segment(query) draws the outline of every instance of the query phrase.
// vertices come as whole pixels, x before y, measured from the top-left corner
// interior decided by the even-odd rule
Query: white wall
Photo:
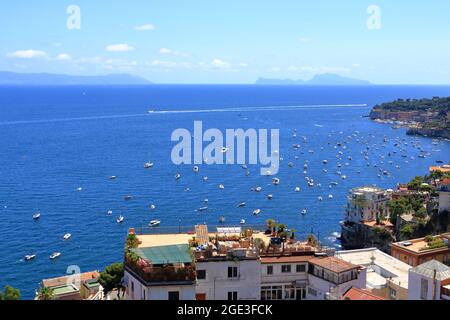
[[[439,192],[439,212],[445,211],[449,211],[450,209],[450,192]]]
[[[416,273],[411,271],[409,272],[408,289],[408,300],[421,300],[422,279],[428,280],[428,285],[427,296],[425,300],[433,300],[433,279]],[[435,294],[436,300],[440,300],[440,281],[436,281],[435,290]]]
[[[191,285],[177,285],[155,286],[151,286],[147,287],[143,285],[140,281],[134,278],[132,274],[128,273],[125,269],[124,277],[127,283],[126,300],[168,300],[168,293],[172,291],[178,291],[180,300],[195,300],[195,283]]]
[[[230,261],[219,261],[215,262],[211,261],[205,262],[196,262],[196,270],[206,270],[206,279],[197,279],[197,284],[196,293],[201,294],[206,294],[206,300],[228,300],[228,292],[238,291],[238,300],[259,300],[260,298],[261,277],[260,272],[261,265],[259,260],[243,260],[238,262]],[[228,279],[228,268],[233,266],[238,267],[238,277],[234,279]]]
[[[326,294],[330,292],[334,287],[339,297],[337,298],[341,298],[344,293],[352,287],[359,288],[359,289],[366,288],[366,270],[364,267],[360,272],[357,279],[349,281],[345,283],[337,285],[333,283],[327,281],[310,274],[308,276],[309,280],[309,284],[306,295],[306,300],[323,300],[326,298]],[[316,295],[311,294],[311,289],[316,291]]]

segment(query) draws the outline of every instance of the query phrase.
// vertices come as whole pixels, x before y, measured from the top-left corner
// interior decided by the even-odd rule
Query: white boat
[[[149,227],[155,227],[160,225],[161,221],[157,220],[153,220],[149,222]]]
[[[201,212],[208,210],[208,207],[204,206],[206,207],[201,207],[196,210],[196,211]]]
[[[223,190],[225,188],[223,184],[220,184],[219,187],[219,189]]]
[[[153,204],[151,204],[150,207],[151,210],[155,210],[156,208],[157,207]]]
[[[109,178],[110,180],[114,180],[117,179],[117,176],[110,176]]]
[[[225,217],[223,216],[222,215],[219,219],[219,223],[224,223],[225,221]]]
[[[304,208],[301,212],[302,215],[306,215],[307,214],[307,210],[305,209]]]
[[[121,215],[117,218],[116,222],[120,224],[121,223],[124,221],[124,217]]]
[[[68,233],[64,235],[63,238],[65,240],[66,240],[70,239],[72,235],[69,233]]]
[[[280,179],[278,178],[274,178],[273,177],[272,182],[274,185],[279,185],[280,183]]]
[[[194,166],[193,169],[194,172],[197,173],[199,172],[199,167],[198,166]]]
[[[113,213],[113,211],[112,210],[108,210],[107,213],[108,215],[112,215]]]
[[[35,259],[36,255],[34,254],[32,255],[27,255],[24,257],[25,261],[29,261]]]
[[[257,209],[253,211],[253,215],[259,215],[261,212],[261,210],[259,209]]]
[[[261,192],[262,190],[262,188],[260,187],[258,187],[254,190],[257,192]]]
[[[126,200],[127,201],[132,199],[133,197],[130,195],[126,195],[128,196],[124,196],[124,200]]]
[[[329,199],[333,199],[333,195],[331,193],[328,197]]]
[[[323,160],[323,164],[328,164],[328,160]]]
[[[208,181],[208,176],[204,176],[203,179],[203,181],[206,181],[204,182]]]
[[[240,224],[245,224],[246,222],[246,220],[245,219],[241,219]]]
[[[295,192],[300,192],[301,191],[300,187],[296,187],[295,190]]]
[[[41,214],[38,212],[33,215],[33,219],[36,220],[40,219]]]
[[[79,187],[75,190],[80,191],[82,191],[82,189],[83,188]]]
[[[323,201],[323,197],[319,196],[318,199],[319,201]]]
[[[225,153],[229,151],[229,148],[223,147],[221,149],[221,153]]]
[[[271,194],[270,193],[267,197],[268,200],[272,200],[273,199],[273,195]]]
[[[237,207],[245,207],[246,205],[246,203],[244,202],[240,202],[242,203],[239,203]]]
[[[178,180],[181,178],[181,174],[177,173],[175,176],[175,179]]]
[[[57,258],[62,254],[59,252],[54,252],[56,253],[52,253],[50,256],[50,260],[51,258],[52,260]]]
[[[144,164],[144,168],[147,169],[151,168],[155,165],[153,163],[149,162],[148,162]]]

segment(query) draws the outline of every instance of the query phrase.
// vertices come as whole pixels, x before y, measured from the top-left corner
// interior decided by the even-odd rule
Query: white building
[[[446,183],[442,183],[439,187],[438,189],[439,195],[439,212],[450,211],[450,182],[446,180]]]
[[[366,283],[366,289],[386,299],[395,300],[408,300],[408,272],[411,266],[375,248],[369,248],[367,249],[340,251],[336,253],[336,258],[337,257],[353,264],[364,266],[367,270]]]
[[[385,190],[380,188],[369,186],[353,188],[348,195],[348,201],[346,211],[346,221],[351,222],[358,223],[362,221],[366,222],[375,221],[379,218],[389,216],[388,204],[390,197],[389,193]]]
[[[147,247],[133,249],[133,251],[139,258],[138,262],[130,259],[125,259],[124,276],[124,283],[126,287],[126,297],[130,300],[195,300],[195,271],[189,251],[188,245],[181,244],[177,245],[171,245]]]
[[[243,256],[239,257],[222,257],[206,259],[198,259],[196,262],[197,282],[196,287],[196,296],[197,300],[260,300],[260,284],[261,280],[259,272],[261,266],[259,258],[255,256]]]
[[[366,282],[366,278],[365,269],[334,257],[320,257],[310,254],[311,255],[268,257],[261,257],[261,300],[313,300],[340,299],[345,293],[349,289],[353,287],[360,288],[365,288]]]
[[[409,283],[408,300],[450,300],[450,268],[447,266],[435,260],[432,260],[410,269],[409,274]]]

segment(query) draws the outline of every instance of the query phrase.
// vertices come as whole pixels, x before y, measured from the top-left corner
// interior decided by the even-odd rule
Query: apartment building
[[[391,256],[412,266],[417,266],[431,260],[436,260],[445,264],[449,264],[450,258],[450,232],[433,237],[433,242],[428,238],[421,238],[405,241],[394,243],[391,244]]]
[[[408,296],[409,300],[450,300],[450,267],[447,266],[435,260],[431,260],[413,268],[409,272],[409,281],[410,287]]]
[[[408,300],[408,272],[413,267],[375,248],[369,248],[367,249],[340,251],[336,253],[336,257],[356,265],[364,266],[366,269],[366,289],[376,295],[388,300]]]
[[[135,259],[125,258],[125,274],[126,298],[132,300],[165,300],[169,299],[200,300],[307,300],[340,299],[350,287],[365,288],[366,284],[365,268],[328,255],[326,250],[319,249],[309,243],[289,240],[284,243],[275,245],[279,239],[258,230],[247,228],[243,231],[240,227],[218,228],[213,232],[207,231],[207,226],[195,226],[196,232],[172,234],[138,234],[139,245],[131,250]]]
[[[388,203],[390,199],[390,194],[386,190],[371,186],[366,186],[355,188],[350,190],[347,204],[345,221],[348,222],[359,223],[376,221],[384,217],[388,217],[389,213],[388,207]]]

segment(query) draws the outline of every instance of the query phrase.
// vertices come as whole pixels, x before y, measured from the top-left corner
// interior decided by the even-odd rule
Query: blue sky
[[[277,1],[256,0],[127,0],[89,0],[58,1],[50,0],[1,1],[0,8],[0,70],[20,72],[42,72],[91,75],[113,73],[129,73],[139,75],[158,83],[251,83],[260,77],[306,79],[320,73],[333,73],[366,80],[381,84],[450,84],[450,2],[446,0],[414,1],[396,0],[366,0],[326,1],[281,0]],[[66,11],[69,5],[77,5],[81,11],[80,29],[67,29],[69,15]],[[366,9],[373,4],[381,10],[380,29],[368,29],[367,21],[370,17]]]

